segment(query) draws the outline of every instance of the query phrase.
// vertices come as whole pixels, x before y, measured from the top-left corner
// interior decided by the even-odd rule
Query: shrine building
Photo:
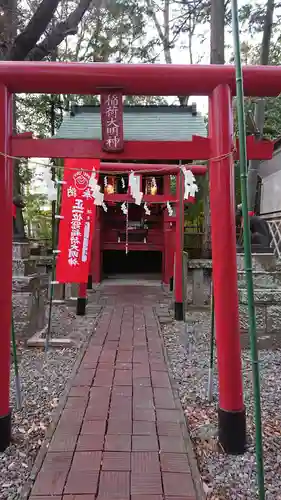
[[[107,212],[101,207],[97,207],[93,241],[92,274],[93,282],[97,283],[109,277],[118,277],[130,275],[136,277],[160,279],[166,284],[173,275],[175,230],[175,194],[173,190],[174,180],[170,174],[156,170],[140,169],[138,176],[141,190],[144,196],[140,206],[136,205],[128,194],[128,175],[135,159],[131,158],[127,171],[121,172],[114,171],[114,162],[118,161],[118,154],[113,154],[111,168],[107,172],[101,162],[99,182],[104,193]],[[204,117],[196,109],[196,104],[185,107],[175,106],[124,106],[123,115],[124,141],[165,141],[172,143],[178,141],[191,141],[193,136],[206,137],[207,133]],[[61,139],[102,139],[100,106],[80,106],[74,105],[64,119],[55,137]],[[150,165],[160,163],[156,160],[148,157],[147,161]],[[189,162],[189,158],[178,158],[184,165]],[[161,163],[171,164],[174,162],[161,160]]]

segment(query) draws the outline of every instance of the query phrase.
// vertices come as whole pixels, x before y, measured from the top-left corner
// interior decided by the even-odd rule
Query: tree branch
[[[151,18],[152,18],[155,25],[155,27],[158,33],[158,35],[162,43],[164,43],[164,34],[161,27],[154,10],[150,0],[146,0],[146,2],[148,9],[148,13]]]
[[[65,21],[57,23],[51,31],[45,38],[42,42],[33,48],[29,53],[26,58],[26,60],[33,61],[40,61],[53,51],[68,35],[72,35],[76,34],[78,26],[85,13],[90,6],[93,0],[80,0],[78,5]],[[96,3],[100,3],[100,0],[99,1]]]
[[[52,18],[56,10],[60,0],[42,0],[36,11],[29,22],[26,27],[16,38],[11,48],[8,52],[6,56],[6,60],[24,60],[33,47],[34,47],[46,29]]]

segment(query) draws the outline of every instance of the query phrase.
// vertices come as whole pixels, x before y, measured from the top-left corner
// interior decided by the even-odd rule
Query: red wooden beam
[[[219,84],[228,84],[234,96],[236,88],[234,66],[226,65],[185,65],[145,64],[79,63],[5,61],[0,63],[0,82],[6,85],[11,92],[24,93],[87,94],[100,94],[104,88],[122,89],[123,95],[209,95]],[[281,66],[245,66],[243,70],[244,82],[244,92],[246,96],[278,96],[281,88]]]
[[[127,163],[101,162],[101,173],[124,172],[129,172],[133,170],[136,173],[140,171],[149,174],[176,174],[179,169],[179,165],[163,164],[133,163]],[[194,175],[204,175],[207,171],[208,167],[205,165],[188,165],[187,163],[186,167],[193,172]]]
[[[148,243],[130,242],[129,243],[129,251],[161,251],[165,250],[163,244]],[[100,244],[103,250],[116,250],[125,251],[125,242],[116,243],[112,242],[105,242]]]
[[[272,158],[274,149],[274,141],[267,140],[263,140],[257,141],[254,136],[247,136],[247,158],[250,159],[267,160]],[[236,143],[236,150],[235,159],[238,160],[239,158],[239,141],[237,138]]]
[[[139,161],[160,160],[166,161],[173,160],[207,160],[211,158],[210,147],[210,139],[193,135],[192,141],[125,141],[125,147],[123,152],[114,154],[108,153],[102,150],[102,142],[98,140],[56,139],[35,139],[23,138],[19,135],[12,138],[11,143],[11,147],[12,155],[18,157],[27,157],[48,158],[51,156],[55,158],[99,158],[103,160],[110,160],[115,159],[124,161],[141,160]],[[248,159],[253,159],[266,160],[272,158],[273,150],[273,142],[265,140],[256,142],[253,136],[247,136],[247,153]],[[238,142],[237,140],[235,159],[239,159],[238,150]]]
[[[169,196],[165,195],[161,195],[157,194],[159,195],[144,195],[143,198],[143,202],[152,203],[165,203],[169,201],[171,202],[175,202],[176,200],[176,196],[172,195]],[[133,197],[129,194],[124,193],[122,194],[114,193],[116,194],[110,194],[104,193],[104,197],[105,201],[113,202],[117,202],[117,203],[126,201],[131,203],[135,203]]]
[[[187,160],[191,159],[200,160],[208,159],[210,155],[209,142],[208,138],[193,136],[191,141],[125,141],[124,151],[119,153],[108,153],[102,150],[102,142],[99,140],[57,139],[29,139],[18,136],[12,138],[12,152],[13,156],[26,157],[49,158],[51,153],[51,156],[55,158],[99,158],[103,160],[148,160]]]
[[[174,203],[178,201],[176,196],[171,194],[172,195],[161,195],[143,195],[143,202],[152,203],[164,204],[168,202],[168,201]],[[104,193],[104,198],[106,202],[121,203],[125,201],[130,203],[134,203],[133,197],[129,194],[124,193],[122,194],[114,193],[116,194],[110,194]],[[183,201],[186,203],[194,203],[194,197],[190,197],[186,200]]]

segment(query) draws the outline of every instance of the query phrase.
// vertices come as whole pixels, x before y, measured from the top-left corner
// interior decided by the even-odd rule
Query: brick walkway
[[[119,288],[107,293],[116,297],[116,304],[105,307],[73,383],[68,398],[41,469],[35,481],[30,500],[92,500],[96,499],[143,500],[197,500],[181,430],[181,413],[176,408],[161,345],[157,322],[151,305],[147,305],[147,296],[142,288],[131,294],[127,286],[125,295]]]

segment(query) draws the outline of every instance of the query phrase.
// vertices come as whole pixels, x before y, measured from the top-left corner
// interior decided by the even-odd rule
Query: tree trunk
[[[5,59],[6,54],[12,45],[16,31],[16,26],[14,26],[14,18],[17,7],[17,0],[2,0],[0,3],[2,14],[0,17],[0,54],[1,59]]]
[[[52,18],[56,10],[60,0],[43,0],[38,7],[36,11],[29,22],[26,27],[14,40],[14,42],[11,48],[8,52],[6,58],[9,60],[24,60],[27,56],[31,50],[36,44],[46,29]]]
[[[225,9],[224,0],[212,0],[211,3],[211,60],[211,64],[225,64],[224,55],[224,35],[225,13]]]
[[[268,0],[267,3],[263,31],[263,35],[261,47],[260,60],[260,65],[268,65],[269,61],[270,45],[274,8],[274,0]],[[260,160],[251,160],[249,164],[247,184],[248,196],[248,202],[249,210],[255,210],[256,193],[257,189],[258,179],[260,164]],[[265,99],[259,99],[255,105],[255,123],[258,133],[256,134],[258,139],[262,139],[263,135],[265,112]]]
[[[76,34],[78,26],[82,18],[92,2],[92,0],[80,0],[78,5],[71,13],[66,20],[55,24],[53,28],[43,41],[34,47],[33,48],[26,57],[27,60],[37,61],[41,60],[54,51],[67,36]],[[99,5],[102,0],[96,0],[96,4]]]
[[[162,28],[159,22],[155,11],[155,7],[152,0],[146,0],[149,15],[153,21],[159,37],[163,47],[163,51],[166,64],[172,64],[171,44],[170,35],[170,0],[164,0],[164,5],[162,10],[163,14],[163,26]],[[188,102],[189,96],[178,96],[180,106],[187,106]]]
[[[36,44],[46,30],[52,19],[60,0],[42,0],[35,13],[26,27],[14,40],[14,43],[6,55],[6,60],[34,60],[38,61],[43,59],[54,51],[58,46],[68,35],[75,34],[78,26],[85,13],[92,3],[99,6],[102,0],[80,0],[76,8],[70,14],[65,21],[54,24],[50,31],[39,44]]]
[[[211,0],[211,51],[210,49],[211,57],[211,64],[224,64],[224,36],[225,14],[225,7],[224,0]],[[203,257],[210,257],[211,243],[211,234],[210,211],[209,184],[209,177],[206,173],[206,179],[203,205],[204,203],[204,225],[203,248]]]

